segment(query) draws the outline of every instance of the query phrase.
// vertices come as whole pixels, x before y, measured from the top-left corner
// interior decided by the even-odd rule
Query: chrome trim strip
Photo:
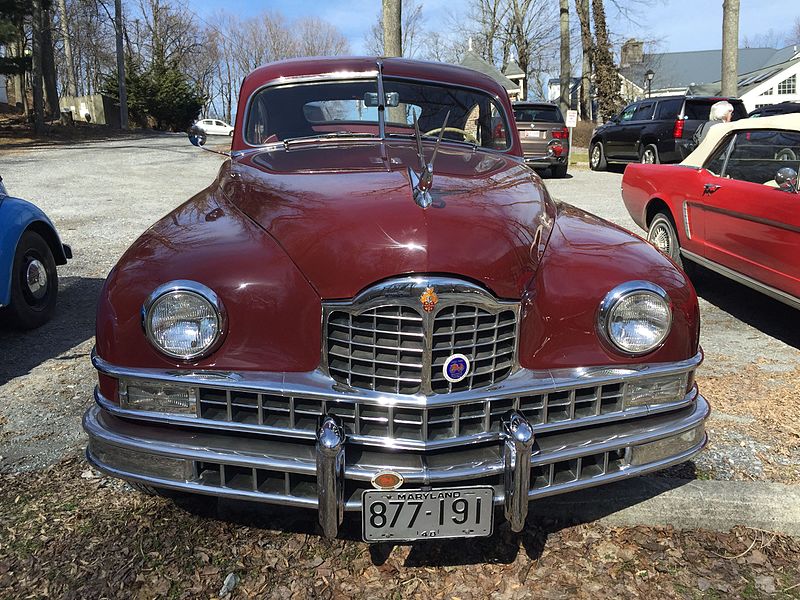
[[[739,283],[764,294],[772,298],[788,305],[796,309],[800,309],[800,298],[794,296],[788,293],[760,282],[746,275],[740,273],[713,261],[681,248],[680,252],[686,258]]]
[[[658,422],[639,428],[633,433],[617,437],[611,436],[601,444],[584,439],[583,444],[576,440],[568,451],[558,451],[560,436],[548,443],[549,451],[542,451],[531,464],[550,464],[576,457],[595,454],[611,449],[621,449],[677,435],[701,425],[709,413],[708,404],[699,396],[697,404],[690,414],[684,414],[675,419],[658,418]],[[285,461],[275,461],[267,456],[252,456],[249,462],[243,462],[244,454],[232,451],[223,455],[206,448],[195,448],[188,453],[171,443],[149,443],[146,439],[131,438],[106,429],[98,422],[99,408],[91,407],[84,416],[84,428],[92,439],[100,439],[110,444],[140,452],[149,452],[193,460],[213,460],[228,464],[240,464],[268,469],[284,470]],[[156,486],[217,496],[248,499],[270,503],[315,508],[319,505],[316,499],[202,485],[196,482],[182,482],[145,476],[122,470],[103,464],[87,448],[87,459],[98,469],[111,475]],[[685,461],[704,447],[708,438],[704,435],[700,443],[683,453],[641,466],[627,466],[621,470],[588,479],[578,480],[532,489],[528,493],[528,498],[532,499],[597,485],[646,473]],[[441,477],[430,477],[430,470],[424,469],[409,478],[407,469],[402,472],[408,483],[445,483],[464,479],[465,470],[437,469]],[[368,481],[378,468],[372,468],[366,473],[355,465],[345,469],[345,478]],[[474,469],[474,476],[479,477],[502,472],[503,464],[499,459],[495,466],[488,468],[478,464]],[[347,501],[344,508],[349,511],[360,511],[360,502],[355,499]],[[505,505],[503,492],[495,495],[495,504]],[[310,474],[314,473],[313,459],[309,456]],[[292,471],[309,473],[309,469],[298,470],[298,463]]]
[[[684,200],[683,205],[683,219],[684,223],[685,233],[688,239],[691,240],[692,236],[690,224],[689,219],[689,214],[688,210],[689,206],[689,202]]]
[[[91,406],[83,416],[83,427],[90,439],[98,439],[108,444],[136,451],[205,462],[222,462],[233,465],[308,475],[316,475],[315,445],[311,444],[231,438],[219,433],[192,433],[187,431],[155,429],[151,426],[133,423],[113,418],[110,423],[97,406]],[[536,437],[537,453],[531,457],[531,467],[569,460],[621,447],[647,443],[682,433],[702,423],[710,412],[709,404],[699,395],[693,408],[680,409],[676,414],[656,415],[639,421],[607,425],[599,428]],[[407,483],[420,484],[438,483],[502,474],[506,465],[497,447],[486,446],[493,451],[482,458],[470,458],[466,463],[459,457],[442,466],[431,466],[428,461],[391,451],[360,454],[362,462],[367,455],[373,462],[345,464],[344,471],[345,479],[367,482],[380,470],[390,469],[402,474]],[[459,459],[462,464],[452,464]]]

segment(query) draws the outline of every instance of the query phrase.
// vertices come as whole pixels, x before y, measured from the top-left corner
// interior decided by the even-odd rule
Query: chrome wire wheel
[[[680,251],[680,243],[674,226],[671,217],[663,212],[660,212],[655,215],[648,228],[647,239],[655,248],[665,255],[669,257],[676,263],[683,268]]]

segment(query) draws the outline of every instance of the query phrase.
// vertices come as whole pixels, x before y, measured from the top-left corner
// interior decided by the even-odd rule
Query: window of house
[[[792,75],[778,84],[777,94],[796,94],[796,83],[797,77],[796,75]]]
[[[763,96],[769,95],[773,95],[774,91],[774,88],[770,88],[759,94]]]

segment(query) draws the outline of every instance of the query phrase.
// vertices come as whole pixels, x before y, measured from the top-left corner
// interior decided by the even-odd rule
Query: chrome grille
[[[376,285],[349,302],[331,302],[324,305],[323,367],[334,380],[351,388],[398,394],[423,394],[427,396],[485,388],[504,379],[515,370],[519,303],[499,301],[481,287],[468,282],[439,277],[422,278],[401,278]],[[467,376],[459,382],[450,382],[443,374],[444,363],[454,354],[463,354],[470,362]],[[421,295],[430,290],[437,300],[423,309]]]
[[[540,394],[489,399],[435,407],[402,407],[366,404],[348,400],[311,398],[201,387],[197,388],[198,416],[205,419],[269,427],[302,433],[311,438],[322,416],[330,414],[339,417],[347,434],[374,439],[391,438],[397,441],[422,442],[436,442],[489,433],[500,433],[502,416],[510,410],[518,410],[535,426],[553,426],[586,418],[623,413],[623,383],[613,383],[603,385],[580,387]]]
[[[334,379],[353,387],[393,393],[413,394],[421,391],[424,343],[423,317],[410,307],[398,306],[384,306],[371,309],[357,315],[340,310],[329,313],[327,321],[327,347],[329,372]]]
[[[431,384],[433,393],[447,393],[485,387],[503,379],[509,375],[513,367],[516,336],[516,314],[512,309],[493,314],[474,306],[464,305],[456,305],[443,308],[437,313],[433,323],[432,342],[432,361]],[[448,357],[455,353],[465,354],[470,360],[471,364],[469,375],[462,381],[455,383],[449,381],[444,377],[443,368]]]

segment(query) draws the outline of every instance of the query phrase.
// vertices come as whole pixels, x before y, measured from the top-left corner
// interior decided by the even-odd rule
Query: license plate
[[[491,485],[431,490],[399,490],[391,491],[369,490],[362,493],[362,532],[364,541],[409,541],[421,539],[443,538],[478,537],[491,535],[493,526],[493,489]]]
[[[543,137],[542,134],[544,132],[536,131],[525,131],[521,132],[524,137],[531,138],[538,138]]]

